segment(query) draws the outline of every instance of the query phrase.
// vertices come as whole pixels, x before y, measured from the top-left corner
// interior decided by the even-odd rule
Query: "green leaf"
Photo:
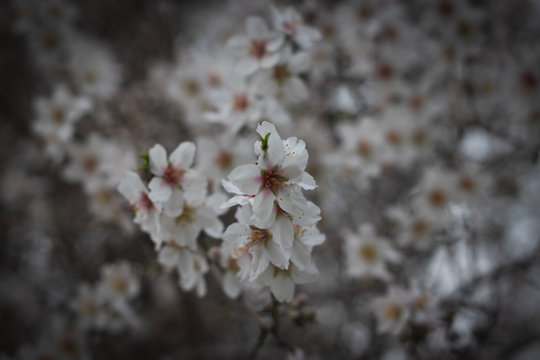
[[[149,154],[148,153],[140,155],[140,158],[144,161],[139,169],[140,171],[147,170],[150,168],[149,161]]]
[[[261,136],[259,136],[261,141],[261,150],[266,151],[268,147],[268,141],[270,134],[271,133],[267,133],[263,139]]]

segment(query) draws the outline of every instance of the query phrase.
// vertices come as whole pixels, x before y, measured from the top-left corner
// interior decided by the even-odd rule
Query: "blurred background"
[[[276,359],[505,359],[534,360],[540,358],[540,209],[540,2],[535,0],[291,1],[127,1],[12,0],[0,2],[0,160],[0,225],[0,359]],[[296,287],[295,300],[273,309],[268,289],[247,289],[237,300],[227,297],[218,278],[206,273],[207,295],[181,290],[176,272],[160,264],[150,236],[133,223],[133,210],[116,188],[127,169],[136,171],[145,163],[140,157],[158,142],[170,153],[182,140],[197,143],[196,168],[208,178],[209,193],[224,193],[219,184],[235,166],[256,161],[252,153],[256,125],[264,119],[274,122],[282,138],[297,137],[304,140],[309,154],[308,170],[319,186],[304,195],[322,209],[318,227],[327,240],[312,251],[320,274],[318,281]],[[260,16],[271,31],[283,32],[293,51],[308,59],[298,77],[302,88],[291,95],[283,89],[269,96],[257,76],[238,75],[238,54],[226,44],[232,36],[245,33],[248,16]],[[263,108],[254,115],[222,114],[222,100],[241,78]],[[112,274],[122,274],[131,288],[125,300],[102,307],[101,291]],[[277,321],[280,332],[261,339],[261,324]],[[275,9],[300,27],[288,34]],[[201,247],[219,246],[221,240],[200,235]],[[220,216],[225,227],[234,222],[234,210]],[[146,182],[151,176],[139,171]]]

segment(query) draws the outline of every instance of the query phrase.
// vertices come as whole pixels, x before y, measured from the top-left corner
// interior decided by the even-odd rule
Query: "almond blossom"
[[[118,190],[130,203],[136,215],[135,216],[134,222],[140,225],[143,231],[148,232],[155,243],[157,248],[159,248],[161,241],[160,226],[159,217],[162,207],[160,203],[156,203],[151,200],[149,192],[137,173],[131,172],[126,173],[125,177],[118,186]]]
[[[229,175],[229,182],[237,188],[242,193],[249,196],[254,196],[253,211],[255,217],[263,223],[269,219],[274,209],[274,201],[287,214],[292,214],[302,217],[307,209],[307,203],[301,192],[301,188],[308,190],[316,189],[316,185],[312,176],[305,172],[308,158],[308,154],[303,141],[296,138],[292,138],[282,141],[273,124],[265,121],[257,127],[257,132],[265,142],[257,141],[255,145],[255,152],[259,157],[256,165],[242,165],[232,171]]]
[[[290,37],[302,48],[309,48],[317,41],[321,39],[321,35],[318,30],[305,24],[300,14],[290,7],[287,8],[281,11],[272,5],[272,10],[274,25],[276,29],[286,34]]]
[[[236,66],[243,74],[249,75],[262,68],[269,68],[275,65],[279,59],[279,55],[278,51],[284,43],[283,35],[269,30],[264,20],[259,17],[251,16],[246,19],[246,35],[235,35],[227,41],[227,45],[240,59]]]
[[[149,168],[154,176],[148,185],[150,189],[150,198],[155,202],[162,203],[165,214],[170,217],[176,217],[182,214],[184,207],[184,201],[188,199],[192,205],[197,205],[203,203],[206,193],[206,181],[199,173],[194,170],[190,169],[193,163],[195,154],[195,145],[191,142],[183,142],[167,157],[166,151],[161,145],[157,144],[149,151]]]

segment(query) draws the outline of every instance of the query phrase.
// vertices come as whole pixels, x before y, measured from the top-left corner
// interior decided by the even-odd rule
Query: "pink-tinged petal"
[[[171,197],[172,191],[171,187],[164,183],[162,179],[155,177],[150,181],[149,185],[150,192],[149,196],[152,201],[157,202],[165,202]]]
[[[138,174],[131,171],[128,171],[118,186],[118,191],[128,200],[133,203],[139,200],[141,193],[146,192],[146,190]]]
[[[290,249],[293,243],[294,237],[294,228],[292,223],[290,219],[285,216],[280,215],[276,220],[272,228],[273,240],[278,244],[284,249]]]
[[[256,218],[261,222],[267,222],[271,216],[273,212],[274,208],[275,195],[269,191],[263,191],[258,193],[255,197],[253,205],[253,211]]]
[[[283,302],[288,302],[292,300],[294,295],[294,291],[295,285],[293,281],[288,277],[279,274],[273,278],[270,283],[270,289],[272,293],[278,301]]]
[[[249,45],[249,39],[244,35],[237,35],[228,39],[226,46],[232,49],[243,49],[248,47]]]
[[[229,178],[230,182],[240,190],[243,194],[250,195],[255,195],[258,191],[261,185],[261,172],[260,168],[256,165],[247,164],[249,165],[243,165],[236,168],[229,174]]]
[[[272,264],[282,269],[286,269],[289,266],[290,250],[285,250],[281,248],[278,244],[273,241],[268,241],[265,245],[265,249],[269,259]]]
[[[264,38],[269,32],[268,28],[264,20],[257,16],[249,16],[246,21],[246,32],[248,37],[258,39]]]
[[[308,53],[304,52],[300,52],[290,57],[288,61],[288,67],[290,71],[294,74],[297,74],[302,73],[308,71],[311,65],[311,58]]]
[[[174,189],[171,194],[169,198],[164,204],[163,208],[166,215],[170,217],[174,218],[181,215],[183,211],[184,205],[184,197],[181,190]]]
[[[153,174],[157,176],[161,176],[163,174],[163,170],[168,167],[167,155],[165,149],[159,144],[157,144],[149,150],[149,159],[150,169]]]
[[[170,154],[169,159],[170,163],[174,166],[182,169],[186,169],[190,168],[193,163],[194,158],[196,149],[195,144],[191,142],[183,142]]]

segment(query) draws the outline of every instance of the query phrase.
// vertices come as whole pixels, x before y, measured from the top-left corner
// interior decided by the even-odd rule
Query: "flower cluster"
[[[255,144],[256,164],[241,165],[232,171],[223,183],[224,188],[236,195],[227,202],[226,206],[241,205],[236,212],[237,223],[231,224],[223,235],[223,251],[230,257],[229,264],[230,271],[235,271],[240,281],[256,282],[269,288],[278,301],[289,301],[293,299],[295,283],[304,283],[314,281],[318,271],[311,259],[311,251],[313,246],[321,244],[325,238],[316,228],[316,224],[320,218],[320,209],[314,204],[306,200],[300,190],[315,190],[316,184],[312,176],[305,171],[308,155],[304,142],[294,137],[282,140],[273,125],[268,122],[264,122],[256,128],[260,138]]]
[[[167,157],[166,150],[158,143],[148,152],[147,165],[153,177],[146,186],[137,173],[128,172],[119,185],[118,190],[130,203],[135,213],[135,223],[139,224],[142,230],[149,234],[159,254],[159,263],[177,269],[180,275],[180,283],[183,289],[188,290],[196,288],[199,296],[203,296],[206,292],[205,274],[209,268],[205,257],[199,253],[197,241],[202,231],[215,238],[220,238],[224,226],[217,216],[221,213],[217,207],[221,198],[218,193],[207,197],[207,180],[199,172],[191,168],[195,157],[195,145],[191,142],[183,142]]]

